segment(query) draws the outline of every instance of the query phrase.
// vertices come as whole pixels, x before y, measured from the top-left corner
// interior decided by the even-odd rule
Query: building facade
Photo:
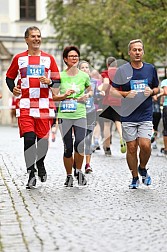
[[[0,124],[6,125],[10,124],[11,119],[10,116],[10,108],[9,101],[12,95],[10,91],[8,90],[5,79],[6,79],[6,72],[9,66],[14,55],[23,51],[27,49],[24,38],[24,33],[27,27],[32,26],[37,26],[41,30],[42,38],[42,42],[41,49],[47,52],[52,54],[55,58],[60,69],[62,65],[61,52],[56,49],[56,42],[54,38],[54,31],[53,27],[49,24],[47,20],[46,5],[47,0],[0,0],[0,21],[1,19],[0,26],[0,91],[2,94],[2,99],[0,99]]]

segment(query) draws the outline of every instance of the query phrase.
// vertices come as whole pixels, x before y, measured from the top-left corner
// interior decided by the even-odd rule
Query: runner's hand
[[[20,86],[15,86],[13,89],[13,95],[17,97],[21,94],[21,90]]]
[[[152,95],[153,91],[150,87],[146,86],[148,87],[145,87],[144,94],[145,96],[149,96]]]
[[[134,98],[136,96],[137,92],[138,91],[133,90],[129,91],[129,92],[126,97],[127,98]]]
[[[42,77],[39,77],[40,82],[43,84],[45,84],[50,85],[51,79],[50,79],[45,76],[40,76]]]
[[[76,90],[71,89],[67,89],[65,93],[68,97],[70,95],[76,92],[74,91]]]

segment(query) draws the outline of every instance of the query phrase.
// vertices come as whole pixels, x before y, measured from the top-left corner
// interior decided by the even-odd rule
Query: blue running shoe
[[[151,178],[146,169],[145,168],[143,169],[142,170],[139,164],[138,171],[139,173],[142,178],[142,183],[147,186],[151,185]]]
[[[151,178],[148,174],[148,172],[145,178],[143,176],[142,178],[142,182],[147,186],[151,185],[151,181],[152,183]]]
[[[139,186],[139,178],[137,177],[133,177],[132,180],[132,182],[129,186],[130,189],[137,189]]]

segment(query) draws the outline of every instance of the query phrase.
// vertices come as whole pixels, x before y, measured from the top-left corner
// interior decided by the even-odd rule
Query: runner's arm
[[[6,82],[9,89],[13,94],[13,90],[15,86],[14,79],[8,78],[10,77],[6,77]]]

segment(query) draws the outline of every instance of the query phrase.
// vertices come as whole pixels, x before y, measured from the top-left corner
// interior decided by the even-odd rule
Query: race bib
[[[60,102],[60,111],[63,112],[75,112],[77,108],[77,101],[75,100],[70,99],[68,100],[64,100]]]
[[[130,81],[131,89],[132,90],[134,90],[138,92],[144,92],[146,86],[148,86],[148,79],[143,79],[145,80],[132,80]]]
[[[41,76],[44,76],[45,74],[45,66],[43,65],[28,65],[27,68],[27,76],[28,76],[32,78],[37,78]]]
[[[86,104],[86,108],[91,108],[93,105],[93,97],[91,97],[87,99]]]

